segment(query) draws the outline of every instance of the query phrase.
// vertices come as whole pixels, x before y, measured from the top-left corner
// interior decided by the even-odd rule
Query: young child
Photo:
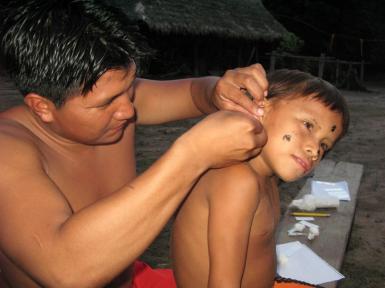
[[[269,287],[273,287],[276,274],[275,232],[280,216],[280,203],[277,185],[277,180],[294,181],[311,172],[324,156],[346,132],[349,124],[349,114],[346,102],[336,88],[328,82],[301,71],[293,70],[279,70],[269,75],[269,93],[265,102],[265,113],[261,121],[269,139],[260,154],[246,162],[226,168],[210,170],[201,178],[179,210],[173,226],[172,241],[172,253],[175,277],[179,288],[225,287]]]

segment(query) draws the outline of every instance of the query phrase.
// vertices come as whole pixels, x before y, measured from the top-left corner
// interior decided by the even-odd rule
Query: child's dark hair
[[[281,69],[268,74],[269,89],[267,98],[280,97],[304,97],[308,96],[320,101],[333,111],[341,113],[343,120],[342,132],[339,138],[346,134],[349,124],[350,119],[348,106],[344,98],[336,87],[323,79],[316,77],[308,73],[297,70]]]
[[[23,95],[33,92],[49,99],[58,107],[63,104],[68,96],[75,92],[87,93],[104,72],[110,69],[123,69],[129,67],[130,63],[145,55],[150,51],[143,37],[139,34],[137,26],[130,22],[125,15],[117,9],[106,5],[96,0],[11,0],[0,12],[4,18],[0,24],[0,48],[3,64],[12,79]]]

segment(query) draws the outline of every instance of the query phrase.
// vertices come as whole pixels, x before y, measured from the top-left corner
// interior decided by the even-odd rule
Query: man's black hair
[[[33,92],[51,100],[58,107],[64,103],[66,98],[75,92],[84,94],[91,90],[93,86],[103,73],[110,69],[125,69],[134,61],[148,54],[150,50],[138,29],[121,11],[96,0],[11,0],[0,11],[3,18],[0,29],[0,48],[3,64],[8,73],[23,95]]]

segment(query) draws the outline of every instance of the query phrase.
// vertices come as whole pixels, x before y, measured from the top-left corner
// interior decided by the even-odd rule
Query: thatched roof
[[[260,0],[167,0],[109,0],[110,3],[122,9],[131,19],[145,23],[150,29],[169,34],[173,33],[180,34],[209,35],[216,35],[229,38],[242,38],[250,40],[261,40],[270,41],[280,39],[287,31],[266,9]]]

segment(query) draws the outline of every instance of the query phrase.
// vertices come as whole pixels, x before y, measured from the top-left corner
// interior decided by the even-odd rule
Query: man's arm
[[[92,287],[104,285],[135,260],[149,245],[158,234],[182,201],[196,180],[207,168],[228,165],[250,157],[258,152],[264,139],[257,121],[240,113],[228,112],[219,112],[209,116],[180,137],[164,155],[142,174],[122,188],[111,195],[75,213],[58,187],[46,174],[39,150],[31,140],[8,133],[0,132],[0,246],[3,252],[17,265],[43,286],[52,287]],[[239,136],[234,139],[235,132]]]
[[[0,172],[0,247],[9,258],[44,287],[98,287],[107,283],[137,258],[151,243],[170,217],[204,167],[199,164],[195,164],[186,151],[177,147],[171,149],[143,174],[115,193],[75,213],[71,209],[69,204],[60,190],[45,173],[38,152],[27,144],[10,141],[10,150],[2,145]],[[186,162],[190,166],[186,170]]]
[[[205,77],[166,81],[158,81],[143,79],[137,79],[135,83],[135,98],[134,102],[137,112],[137,119],[139,124],[157,124],[177,120],[195,117],[214,112],[218,110],[230,110],[243,112],[252,116],[256,117],[260,116],[264,94],[268,86],[264,69],[259,63],[251,66],[227,71],[221,78],[215,77]],[[250,96],[243,92],[247,90]],[[255,98],[252,102],[251,97]]]
[[[209,188],[209,219],[208,234],[210,265],[209,281],[208,288],[237,288],[241,287],[242,277],[245,269],[249,237],[254,215],[259,203],[258,179],[253,171],[246,165],[241,164],[226,168],[219,171],[215,171],[211,182],[213,186]]]
[[[144,79],[136,79],[135,86],[135,95],[134,104],[136,109],[137,121],[138,124],[158,124],[178,120],[197,117],[202,115],[206,112],[213,112],[217,110],[213,105],[209,105],[206,100],[213,89],[218,79],[215,77],[206,77],[208,78],[184,79],[178,80],[160,81]],[[200,90],[199,97],[193,97],[192,91]],[[200,97],[203,100],[193,100]],[[196,102],[202,107],[197,107]]]

